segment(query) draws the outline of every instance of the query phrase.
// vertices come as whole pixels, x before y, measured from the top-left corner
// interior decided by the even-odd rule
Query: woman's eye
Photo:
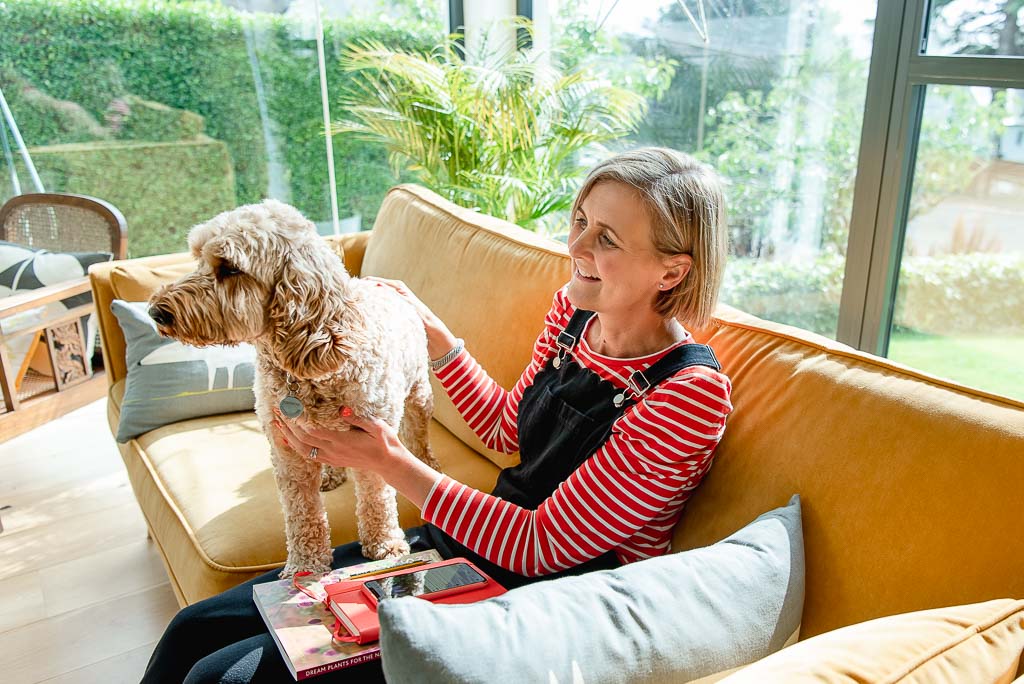
[[[610,247],[616,247],[615,243],[606,235],[603,234],[599,237],[603,244]]]
[[[586,220],[581,217],[577,217],[574,222],[574,227],[583,230],[586,226]]]

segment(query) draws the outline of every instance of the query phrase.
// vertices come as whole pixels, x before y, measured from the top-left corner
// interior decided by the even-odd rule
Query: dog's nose
[[[167,326],[171,326],[173,323],[173,314],[167,310],[154,305],[149,308],[148,312],[150,316],[158,325]]]

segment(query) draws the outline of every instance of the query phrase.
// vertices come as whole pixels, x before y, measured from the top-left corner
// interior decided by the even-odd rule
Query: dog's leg
[[[406,400],[404,412],[400,426],[399,436],[403,444],[416,456],[435,470],[440,471],[440,466],[433,454],[429,441],[429,424],[432,416],[433,406],[433,396],[426,370],[414,384]]]
[[[321,482],[320,487],[320,491],[330,491],[342,485],[347,479],[347,472],[345,468],[337,468],[324,464],[322,470]]]
[[[305,571],[317,574],[329,571],[332,558],[329,528],[326,511],[320,497],[319,486],[321,479],[320,465],[292,453],[280,453],[274,445],[274,471],[285,519],[285,531],[287,547],[287,562],[279,576],[283,578],[292,577],[296,572]]]
[[[356,513],[359,537],[363,555],[374,560],[399,556],[409,553],[410,549],[398,520],[398,514],[395,490],[378,475],[365,471],[353,470],[356,499]]]

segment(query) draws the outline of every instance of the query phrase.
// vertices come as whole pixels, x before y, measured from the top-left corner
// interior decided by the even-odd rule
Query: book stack
[[[380,658],[379,643],[363,645],[334,642],[331,637],[335,619],[322,601],[316,601],[295,587],[290,578],[256,585],[252,588],[254,601],[267,625],[293,677],[298,681]],[[322,597],[325,593],[324,586],[341,580],[375,575],[422,563],[440,562],[442,558],[436,550],[426,550],[397,558],[369,562],[334,570],[316,580],[307,577],[300,580],[314,594]]]

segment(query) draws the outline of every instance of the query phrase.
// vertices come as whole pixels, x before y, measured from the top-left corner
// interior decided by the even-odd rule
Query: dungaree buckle
[[[556,343],[560,349],[551,363],[555,369],[559,369],[565,354],[570,351],[576,345],[576,338],[572,335],[562,330],[556,339]]]
[[[627,390],[637,399],[641,398],[651,386],[650,383],[640,370],[632,373],[627,381],[627,389],[613,397],[613,405],[621,408],[626,398],[625,393]]]

